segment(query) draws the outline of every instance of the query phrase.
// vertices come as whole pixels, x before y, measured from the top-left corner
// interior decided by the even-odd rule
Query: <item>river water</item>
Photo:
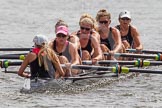
[[[162,7],[162,0],[95,0],[0,0],[0,47],[30,47],[33,45],[32,41],[33,37],[37,34],[43,34],[47,35],[49,39],[54,38],[54,25],[59,18],[63,19],[67,22],[69,26],[70,32],[76,31],[78,28],[78,22],[81,14],[85,13],[89,13],[94,17],[99,9],[105,8],[111,12],[112,16],[112,21],[111,26],[114,26],[118,24],[118,16],[119,12],[125,9],[131,11],[132,15],[132,24],[136,26],[140,33],[142,42],[144,46],[144,49],[162,50],[161,46],[162,38],[162,17],[161,13]],[[17,74],[0,72],[0,108],[52,108],[56,107],[65,108],[87,108],[91,107],[96,108],[161,108],[162,106],[162,75],[145,74],[141,74],[137,77],[116,82],[107,86],[99,88],[85,92],[74,94],[54,94],[50,95],[45,93],[40,93],[26,94],[19,92],[24,83],[24,79],[19,77]],[[150,69],[160,69],[162,70],[161,66],[155,66]],[[19,68],[11,67],[10,70],[16,70]],[[0,52],[2,54],[7,52]],[[2,68],[1,71],[5,71]]]

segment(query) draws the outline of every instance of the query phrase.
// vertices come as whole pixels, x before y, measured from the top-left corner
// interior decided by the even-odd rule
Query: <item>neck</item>
[[[127,26],[124,25],[119,27],[121,28],[120,29],[124,31],[128,30],[129,29],[129,25],[125,25]]]

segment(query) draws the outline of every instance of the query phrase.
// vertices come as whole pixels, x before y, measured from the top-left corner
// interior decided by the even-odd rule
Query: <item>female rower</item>
[[[79,56],[81,57],[81,48],[80,44],[79,39],[78,37],[72,34],[68,34],[68,36],[67,40],[72,43],[73,43],[76,48],[77,48]],[[57,27],[60,26],[64,26],[68,27],[68,24],[64,21],[60,19],[60,20],[57,21],[55,25],[55,32],[56,34]]]
[[[33,41],[35,44],[35,48],[32,49],[34,50],[26,55],[25,59],[21,65],[20,70],[19,68],[18,75],[20,76],[29,78],[30,77],[31,79],[40,78],[50,78],[48,79],[58,78],[65,75],[61,66],[58,58],[53,50],[47,46],[48,44],[47,45],[48,38],[43,35],[38,35],[34,37]],[[26,68],[29,64],[30,66],[30,68],[31,74],[24,72]]]
[[[76,32],[72,34],[76,36],[80,39],[79,40],[81,46],[82,52],[82,60],[91,60],[92,58],[92,62],[94,65],[97,61],[102,59],[102,53],[99,43],[99,38],[98,40],[99,35],[95,30],[95,20],[88,14],[83,14],[80,19],[79,23],[80,27],[80,28],[81,29]]]
[[[127,48],[134,48],[138,50],[142,50],[143,48],[143,46],[140,39],[140,35],[136,27],[130,24],[131,22],[131,16],[129,11],[125,10],[121,12],[120,11],[119,17],[118,19],[120,24],[115,27],[120,31],[120,32],[122,40],[122,42],[127,50]]]
[[[109,52],[110,55],[115,55],[113,54],[119,52],[123,52],[122,49],[122,44],[119,30],[115,29],[117,28],[111,27],[110,28],[111,18],[111,14],[107,11],[104,9],[100,9],[102,10],[99,10],[96,16],[96,20],[98,23],[98,31],[100,35],[101,47],[102,51],[105,52]],[[115,59],[113,58],[105,58],[108,59]]]
[[[79,55],[78,54],[77,49],[74,45],[74,44],[68,41],[67,40],[69,35],[68,28],[67,26],[61,25],[62,26],[57,26],[56,31],[56,37],[53,41],[52,40],[49,44],[52,49],[56,52],[61,63],[66,65],[66,68],[64,68],[64,72],[66,73],[66,76],[69,76],[78,74],[80,71],[75,69],[71,69],[71,65],[74,65],[81,64]]]

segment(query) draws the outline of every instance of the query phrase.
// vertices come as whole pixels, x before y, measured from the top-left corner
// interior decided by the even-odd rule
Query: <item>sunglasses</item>
[[[100,24],[107,24],[109,22],[107,21],[99,21]]]
[[[56,37],[61,38],[61,37],[64,38],[66,37],[66,35],[59,33],[61,34],[57,34]]]
[[[90,28],[82,27],[79,28],[82,30],[90,31]]]
[[[124,17],[126,18],[121,18],[121,20],[129,20],[131,19]]]

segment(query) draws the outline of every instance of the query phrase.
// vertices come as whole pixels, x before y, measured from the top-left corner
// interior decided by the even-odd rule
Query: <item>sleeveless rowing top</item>
[[[64,56],[68,59],[69,63],[71,60],[71,56],[69,52],[69,43],[70,42],[66,41],[66,47],[64,51],[59,53],[56,48],[56,40],[54,40],[53,45],[53,49],[56,53],[56,54],[60,56]]]
[[[46,71],[44,67],[44,65],[40,66],[39,67],[38,56],[35,60],[30,63],[29,62],[30,67],[31,77],[30,76],[31,79],[40,78],[49,78],[53,79],[54,77],[55,68],[52,62],[53,61],[51,61],[47,59],[47,62],[49,71]]]
[[[129,28],[128,32],[125,36],[121,36],[122,41],[127,40],[127,43],[128,41],[131,47],[133,44],[133,39],[131,33],[131,26],[129,26]],[[120,26],[118,25],[116,27],[120,32]]]
[[[109,50],[113,50],[114,45],[115,43],[112,37],[112,28],[110,26],[110,32],[109,30],[108,38],[104,39],[103,40],[100,36],[100,40],[101,42],[99,43],[106,45],[108,49],[109,47]]]
[[[91,54],[93,47],[92,49],[91,42],[92,44],[91,40],[92,36],[91,34],[93,33],[91,33],[87,44],[84,48],[82,47],[81,46],[81,50],[86,50]],[[79,33],[78,31],[77,35],[79,38],[80,39]]]

